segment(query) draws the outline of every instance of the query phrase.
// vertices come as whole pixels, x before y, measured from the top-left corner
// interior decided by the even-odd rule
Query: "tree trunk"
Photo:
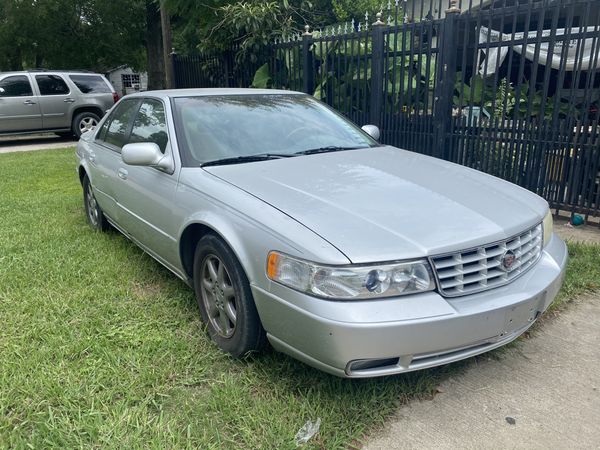
[[[161,34],[161,20],[160,11],[156,3],[151,0],[146,0],[146,45],[147,57],[148,79],[148,90],[159,89],[163,89],[166,87],[165,78],[165,70],[163,56],[163,48]]]
[[[160,5],[161,24],[163,48],[163,58],[165,70],[165,83],[167,88],[174,88],[172,64],[171,60],[172,44],[172,32],[169,12],[165,4],[165,0],[161,0]]]
[[[8,70],[15,71],[23,71],[23,60],[21,50],[17,45],[6,55],[8,62]]]

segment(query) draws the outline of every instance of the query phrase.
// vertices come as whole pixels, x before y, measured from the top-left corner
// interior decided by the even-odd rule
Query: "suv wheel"
[[[94,129],[97,125],[100,120],[99,116],[91,112],[84,112],[77,114],[73,120],[72,129],[74,134],[79,138],[83,133]]]

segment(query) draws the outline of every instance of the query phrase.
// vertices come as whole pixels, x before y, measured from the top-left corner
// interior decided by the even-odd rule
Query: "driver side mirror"
[[[134,143],[123,146],[121,153],[121,157],[124,163],[135,166],[148,166],[157,168],[170,173],[174,167],[169,157],[163,154],[157,144],[152,142],[143,142],[141,143]]]
[[[375,140],[379,142],[380,136],[380,131],[378,127],[374,125],[365,125],[360,128]]]

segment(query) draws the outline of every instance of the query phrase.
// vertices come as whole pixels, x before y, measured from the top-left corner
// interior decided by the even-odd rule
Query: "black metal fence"
[[[253,54],[251,58],[238,59],[239,47],[232,47],[226,51],[220,52],[185,55],[172,54],[172,59],[174,78],[174,84],[176,88],[215,87],[227,87],[234,88],[251,86],[257,69],[271,57],[272,48],[267,48],[258,54]]]
[[[390,2],[374,19],[335,25],[319,30],[282,38],[251,64],[240,64],[226,57],[174,57],[177,87],[248,86],[291,89],[307,92],[331,105],[360,125],[370,123],[381,127],[382,142],[451,161],[496,175],[542,195],[556,209],[600,217],[600,0],[486,0],[468,1],[415,0]]]

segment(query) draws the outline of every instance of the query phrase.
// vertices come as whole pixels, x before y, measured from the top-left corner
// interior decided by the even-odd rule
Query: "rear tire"
[[[87,220],[91,227],[96,230],[104,232],[108,230],[110,226],[95,198],[87,173],[83,179],[83,197]]]
[[[209,234],[200,239],[195,252],[194,263],[194,287],[202,318],[207,326],[208,334],[221,350],[229,353],[235,357],[242,357],[250,353],[263,350],[267,344],[266,334],[262,326],[254,301],[248,280],[242,267],[232,250],[217,236]]]
[[[98,124],[101,118],[96,114],[88,111],[77,114],[74,118],[72,124],[72,130],[76,137],[78,138],[85,132],[93,130]]]

